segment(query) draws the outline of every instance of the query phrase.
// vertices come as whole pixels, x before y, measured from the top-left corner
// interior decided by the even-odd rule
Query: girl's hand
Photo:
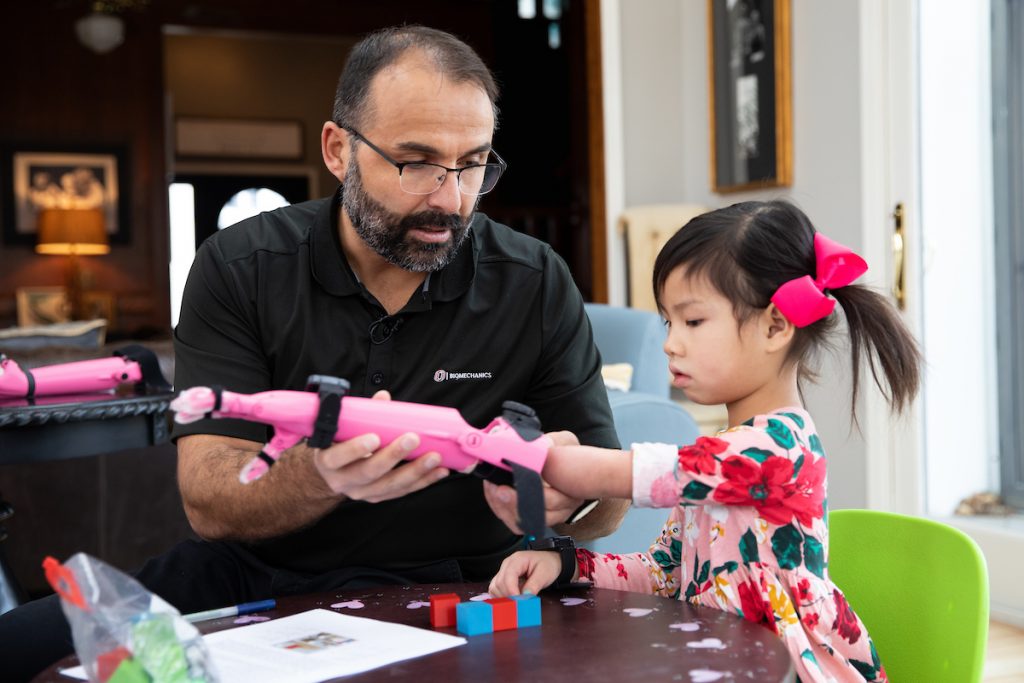
[[[488,591],[493,597],[503,597],[514,596],[526,593],[538,594],[540,590],[552,584],[558,577],[561,571],[561,558],[559,553],[548,551],[518,551],[505,559],[496,575],[491,581]]]

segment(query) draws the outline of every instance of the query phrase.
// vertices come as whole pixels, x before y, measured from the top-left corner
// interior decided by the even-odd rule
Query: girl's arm
[[[544,477],[556,488],[566,487],[582,497],[593,495],[628,495],[637,506],[670,507],[674,509],[656,542],[646,552],[617,555],[579,551],[578,576],[598,586],[675,596],[680,593],[688,568],[681,567],[682,531],[685,527],[684,510],[679,504],[754,507],[762,518],[777,525],[797,524],[807,528],[822,522],[825,487],[825,462],[820,444],[813,432],[806,447],[796,436],[805,427],[800,414],[783,413],[757,417],[752,424],[728,431],[716,437],[700,437],[694,444],[680,448],[663,444],[640,444],[632,454],[599,449],[588,449],[587,457],[576,448],[553,448],[544,469]],[[708,580],[698,574],[693,581]]]
[[[585,499],[621,498],[628,499],[632,496],[632,454],[628,451],[606,449],[588,446],[555,446],[550,449],[543,469],[543,478],[556,489],[574,498]]]

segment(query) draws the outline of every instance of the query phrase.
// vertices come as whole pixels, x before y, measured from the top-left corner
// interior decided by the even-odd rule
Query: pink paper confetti
[[[648,608],[625,608],[623,611],[630,615],[632,617],[641,617],[649,615],[654,609]]]
[[[234,624],[239,625],[262,622],[271,620],[270,618],[265,616],[249,615],[245,615],[237,618],[233,621]]]
[[[725,649],[726,647],[724,643],[718,638],[706,638],[700,641],[692,641],[687,643],[687,647],[699,649]]]
[[[700,626],[697,622],[681,622],[677,623],[669,624],[669,628],[679,630],[679,631],[690,632],[699,630]]]
[[[346,602],[340,602],[332,604],[331,607],[337,609],[346,608],[357,609],[361,609],[365,607],[364,603],[359,600],[351,600]]]
[[[412,601],[406,605],[406,609],[415,609],[425,607],[429,607],[431,602],[423,601]]]
[[[587,599],[583,598],[575,597],[564,597],[560,599],[563,605],[568,606],[576,606],[587,602]]]

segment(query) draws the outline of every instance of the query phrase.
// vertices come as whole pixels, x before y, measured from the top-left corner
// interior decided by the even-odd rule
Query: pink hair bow
[[[825,294],[826,290],[847,286],[867,271],[868,267],[864,259],[845,246],[829,239],[820,233],[815,233],[814,240],[817,279],[813,279],[808,275],[793,279],[781,285],[771,299],[781,313],[797,327],[802,328],[830,315],[834,309],[836,301]]]

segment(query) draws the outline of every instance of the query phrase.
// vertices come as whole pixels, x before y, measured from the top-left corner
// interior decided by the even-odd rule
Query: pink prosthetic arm
[[[456,409],[397,401],[384,401],[344,396],[350,385],[343,379],[315,375],[309,378],[309,392],[278,390],[247,395],[206,387],[196,387],[183,391],[170,405],[178,423],[188,423],[207,417],[241,419],[271,425],[275,434],[259,455],[246,464],[239,477],[244,485],[262,477],[284,452],[305,438],[311,447],[321,448],[368,433],[375,433],[385,445],[406,432],[419,434],[421,444],[406,457],[414,458],[429,452],[439,452],[445,467],[462,472],[473,471],[476,475],[502,484],[511,483],[516,487],[519,524],[529,539],[541,538],[546,531],[543,489],[540,473],[552,441],[540,431],[540,423],[531,408],[514,402],[505,402],[502,414],[482,430],[468,425]]]
[[[408,432],[419,434],[421,444],[407,457],[414,458],[429,452],[440,452],[443,466],[461,472],[471,472],[480,462],[511,473],[513,463],[536,472],[541,472],[551,442],[540,430],[540,425],[532,410],[520,404],[506,402],[503,416],[496,418],[484,429],[477,429],[466,423],[457,409],[398,401],[382,401],[365,398],[341,396],[347,388],[347,381],[315,375],[309,380],[320,388],[320,393],[279,390],[247,395],[201,387],[185,390],[170,404],[178,423],[188,423],[210,416],[217,418],[236,418],[274,426],[274,435],[261,454],[246,465],[240,476],[241,483],[249,483],[263,476],[284,451],[306,438],[313,447],[322,447],[369,433],[377,434],[384,445]],[[324,391],[325,383],[332,383],[333,391]],[[332,400],[339,408],[330,408]]]
[[[0,354],[0,398],[32,398],[36,397],[100,392],[109,390],[125,383],[139,383],[145,381],[160,389],[169,391],[170,387],[160,372],[155,356],[149,350],[139,346],[129,346],[119,350],[112,357],[44,366],[30,370],[23,369],[11,359]]]

